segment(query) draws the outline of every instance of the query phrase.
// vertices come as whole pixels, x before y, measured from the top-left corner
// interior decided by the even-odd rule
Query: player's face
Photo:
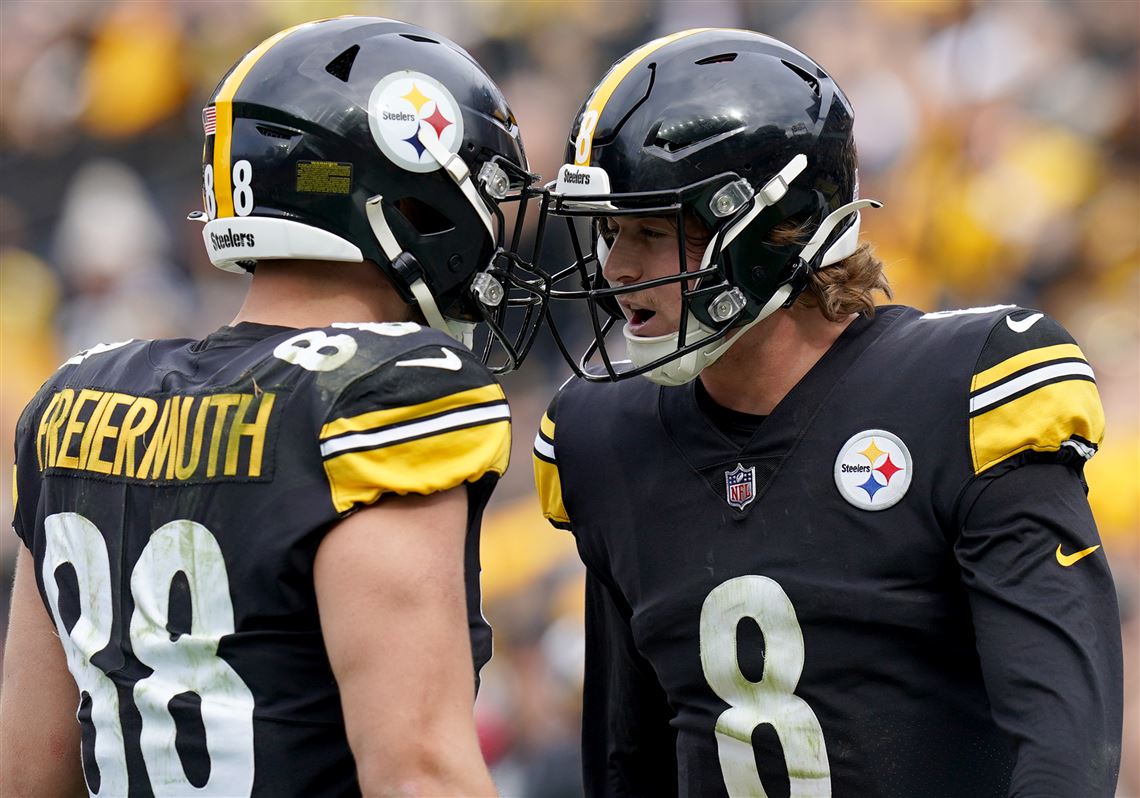
[[[611,287],[623,286],[677,274],[679,269],[676,223],[671,219],[652,216],[615,216],[600,219],[601,232],[611,249],[603,267],[603,274]],[[676,282],[619,296],[617,300],[626,319],[629,332],[640,337],[653,337],[676,332],[680,327],[682,282]],[[686,230],[688,269],[697,269],[704,249],[700,236]]]

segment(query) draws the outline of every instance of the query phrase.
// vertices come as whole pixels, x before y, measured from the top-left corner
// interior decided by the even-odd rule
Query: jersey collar
[[[723,472],[739,463],[756,466],[756,490],[758,499],[785,461],[811,427],[832,394],[839,389],[846,371],[857,367],[861,354],[902,317],[906,309],[900,306],[880,307],[874,319],[861,315],[849,325],[814,366],[781,401],[748,441],[741,445],[730,440],[702,410],[698,402],[695,382],[674,388],[662,387],[659,392],[659,414],[666,432],[689,467],[701,475],[717,495],[722,494]]]

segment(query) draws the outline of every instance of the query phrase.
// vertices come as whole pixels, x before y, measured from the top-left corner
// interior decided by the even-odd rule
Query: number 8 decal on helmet
[[[243,159],[234,164],[233,171],[233,205],[237,216],[248,216],[254,208],[254,202],[250,182],[252,178],[252,168],[249,161]],[[213,164],[205,164],[203,170],[203,191],[206,216],[211,220],[217,218],[217,203],[214,191],[214,177]]]

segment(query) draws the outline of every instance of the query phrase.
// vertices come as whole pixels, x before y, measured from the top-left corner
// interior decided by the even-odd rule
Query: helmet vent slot
[[[395,207],[408,223],[420,236],[428,236],[444,233],[454,229],[455,225],[450,219],[428,204],[414,197],[407,197],[394,202]]]
[[[343,82],[347,82],[356,58],[360,50],[360,45],[354,45],[347,49],[326,65],[325,70],[329,74]]]
[[[412,41],[424,43],[439,44],[437,40],[427,37],[409,33],[401,33],[399,35]]]
[[[703,65],[733,62],[737,57],[738,53],[724,53],[716,55],[709,56],[696,61],[695,65]]]
[[[292,139],[295,134],[291,131],[273,126],[262,124],[256,126],[257,131],[262,135],[270,138],[287,140]]]
[[[817,98],[821,97],[820,85],[818,79],[802,68],[783,59],[782,63],[802,79],[810,88]]]
[[[740,129],[742,123],[736,117],[725,115],[682,119],[664,119],[651,129],[646,142],[647,146],[658,147],[669,154]]]

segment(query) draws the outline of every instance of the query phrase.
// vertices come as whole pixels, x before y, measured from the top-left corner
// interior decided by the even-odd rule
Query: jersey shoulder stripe
[[[510,411],[503,389],[484,372],[488,383],[444,394],[426,401],[341,416],[325,423],[320,430],[320,450],[334,506],[341,513],[356,505],[372,503],[385,493],[430,493],[448,489],[491,473],[502,475],[508,466],[510,447]],[[448,372],[438,376],[439,369],[427,369],[438,384],[455,385]],[[339,404],[340,409],[362,406],[361,397]],[[423,397],[423,385],[416,382],[415,394]],[[404,369],[403,382],[411,382]]]
[[[533,457],[534,475],[543,515],[553,526],[564,529],[571,529],[571,522],[563,501],[561,479],[556,457],[555,438],[558,395],[556,395],[542,419],[534,442]]]
[[[322,455],[327,455],[353,448],[361,448],[361,441],[378,436],[378,440],[391,439],[398,440],[408,436],[407,427],[427,430],[435,428],[444,429],[464,423],[456,418],[475,420],[475,416],[509,417],[505,396],[499,384],[492,383],[482,386],[443,395],[425,402],[372,411],[336,419],[323,425],[320,434]],[[482,414],[472,412],[476,410],[485,410]]]
[[[540,422],[540,428],[536,435],[534,443],[534,455],[551,464],[556,464],[556,457],[554,447],[554,432],[555,424],[545,412]]]
[[[450,430],[458,430],[511,418],[509,409],[505,401],[461,409],[401,425],[394,425],[344,436],[321,444],[322,455],[326,458],[340,453],[381,448],[444,433]]]
[[[509,421],[505,417],[500,420],[451,429],[381,447],[354,451],[328,458],[324,463],[334,506],[338,512],[344,512],[357,505],[371,504],[385,493],[407,494],[412,493],[427,494],[450,489],[465,482],[476,481],[489,473],[504,474],[509,461],[510,441]]]
[[[1095,382],[1093,372],[1077,345],[1062,344],[1021,353],[988,370],[975,374],[971,383],[970,414],[975,415],[1031,392],[1041,386],[1070,379],[1081,379]]]
[[[1104,434],[1104,418],[1092,368],[1078,345],[1062,326],[1040,313],[1018,309],[1003,315],[990,331],[970,383],[969,410],[970,445],[974,474],[980,474],[1022,452],[1061,453],[1065,456],[1075,453],[1085,460],[1093,455]]]

